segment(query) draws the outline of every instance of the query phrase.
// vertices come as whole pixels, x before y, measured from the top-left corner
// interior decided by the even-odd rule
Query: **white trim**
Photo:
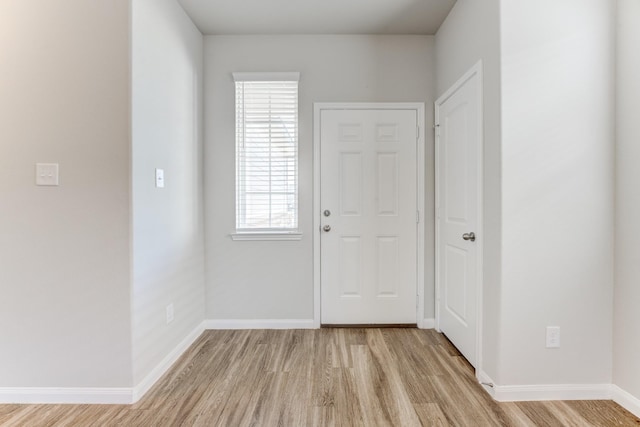
[[[231,239],[235,241],[298,241],[302,239],[302,233],[298,232],[234,232],[230,234]]]
[[[0,404],[129,404],[133,402],[133,392],[132,388],[91,388],[69,387],[4,387],[0,389]]]
[[[321,178],[320,159],[320,119],[322,110],[415,110],[417,115],[417,125],[420,129],[417,142],[417,158],[423,160],[417,162],[417,208],[420,212],[420,220],[417,227],[417,242],[416,313],[416,322],[419,328],[424,328],[423,320],[424,314],[424,278],[425,274],[424,257],[424,245],[425,235],[424,230],[425,206],[424,198],[425,158],[425,104],[420,102],[366,103],[353,102],[341,103],[322,102],[314,104],[313,139],[313,168],[314,172],[313,193],[313,226],[314,232],[313,236],[314,300],[314,325],[317,329],[321,324],[321,300],[320,249],[320,225],[321,221],[320,214],[320,182]]]
[[[417,302],[417,325],[419,328],[430,329],[425,324],[424,314],[425,312],[424,302],[425,280],[425,220],[426,216],[425,211],[425,180],[426,156],[425,151],[426,142],[425,138],[426,134],[425,121],[425,106],[423,102],[416,105],[416,120],[419,130],[416,152],[417,206],[419,213],[419,220],[417,226],[417,246],[416,250],[417,280],[416,286]]]
[[[137,402],[171,367],[184,352],[191,346],[204,330],[204,322],[202,322],[169,353],[136,387],[95,387],[91,388],[71,387],[8,387],[0,388],[0,404],[131,404]]]
[[[201,322],[170,352],[159,363],[144,379],[133,388],[132,404],[136,402],[146,394],[151,388],[171,367],[182,355],[201,335],[205,329],[205,323]]]
[[[476,370],[477,379],[485,391],[491,395],[494,400],[501,402],[528,401],[580,400],[610,400],[612,395],[612,390],[617,387],[607,384],[553,384],[501,386],[496,384],[484,371]]]
[[[611,384],[561,384],[555,385],[529,385],[507,386],[500,386],[494,385],[494,392],[493,396],[495,400],[500,402],[523,401],[542,401],[565,400],[607,400],[611,399]]]
[[[210,330],[229,330],[262,329],[314,329],[318,328],[315,324],[314,319],[209,319],[205,321],[205,329]]]
[[[473,76],[477,75],[479,80],[478,91],[478,124],[479,142],[477,163],[478,173],[477,189],[478,193],[477,219],[478,223],[476,233],[479,237],[477,243],[476,266],[477,283],[476,296],[476,361],[475,365],[476,372],[482,371],[483,304],[484,274],[484,220],[483,215],[484,207],[484,112],[483,89],[484,85],[483,76],[483,64],[480,60],[443,94],[434,102],[435,124],[439,124],[439,108],[444,102]],[[440,172],[439,158],[440,160],[439,135],[435,135],[435,208],[436,212],[435,220],[435,329],[440,333],[440,298],[439,245],[440,239],[438,210],[440,206],[439,176]]]
[[[422,329],[434,329],[435,327],[435,318],[427,318],[423,319],[421,324],[418,327]]]
[[[622,389],[616,385],[611,385],[611,396],[612,400],[636,416],[640,418],[640,399],[634,396],[628,392]]]
[[[320,123],[321,111],[324,104],[314,103],[313,128],[313,203],[312,207],[313,213],[313,220],[312,229],[314,230],[313,237],[313,283],[314,305],[313,315],[314,317],[314,326],[318,329],[321,325],[321,287],[320,258],[321,254],[320,237],[321,211],[320,182],[321,178],[320,163],[321,154],[320,147],[321,128]]]
[[[478,208],[477,217],[478,223],[477,228],[480,233],[480,239],[476,256],[477,287],[476,300],[476,311],[477,315],[476,324],[476,366],[479,370],[482,366],[483,318],[484,263],[484,245],[485,239],[484,228],[484,88],[483,65],[481,60],[473,66],[479,78],[478,97],[479,95],[478,104],[479,117],[478,122],[480,138],[479,145],[479,151],[477,160],[478,176],[479,178],[477,184]]]
[[[300,72],[233,72],[232,74],[234,81],[238,82],[243,81],[299,81],[300,77]]]

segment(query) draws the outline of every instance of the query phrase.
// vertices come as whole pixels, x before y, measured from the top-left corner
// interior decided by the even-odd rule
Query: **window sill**
[[[232,240],[237,241],[298,241],[302,239],[302,233],[298,232],[270,232],[234,232],[230,234]]]

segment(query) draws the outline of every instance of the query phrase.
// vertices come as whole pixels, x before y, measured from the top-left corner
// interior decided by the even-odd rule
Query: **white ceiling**
[[[178,0],[203,34],[225,34],[416,34],[434,35],[457,0]]]

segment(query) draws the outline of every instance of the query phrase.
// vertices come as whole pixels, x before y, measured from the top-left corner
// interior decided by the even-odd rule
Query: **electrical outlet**
[[[546,348],[560,348],[560,327],[555,326],[553,327],[547,327],[546,332]]]
[[[174,319],[174,307],[173,303],[170,303],[170,304],[166,306],[166,322],[167,324],[171,323]]]

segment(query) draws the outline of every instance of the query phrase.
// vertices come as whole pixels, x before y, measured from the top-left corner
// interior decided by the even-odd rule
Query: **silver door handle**
[[[329,225],[325,225],[323,228],[323,229],[325,232],[329,232],[331,230],[331,226]]]
[[[465,240],[473,242],[475,241],[476,237],[474,232],[469,232],[471,233],[467,233],[463,234],[462,238]]]

